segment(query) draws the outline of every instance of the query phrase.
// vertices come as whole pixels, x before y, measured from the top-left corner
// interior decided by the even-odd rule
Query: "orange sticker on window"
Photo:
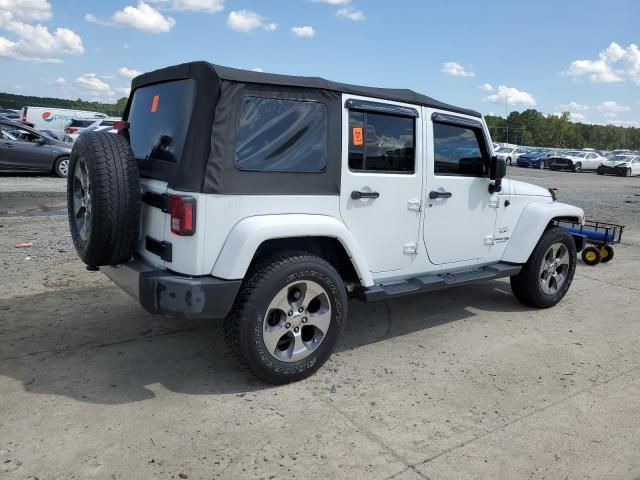
[[[159,95],[155,95],[153,98],[151,109],[151,113],[155,113],[157,111],[159,100]]]
[[[362,145],[363,145],[363,128],[361,127],[354,127],[352,130],[353,141],[353,145],[357,146]]]

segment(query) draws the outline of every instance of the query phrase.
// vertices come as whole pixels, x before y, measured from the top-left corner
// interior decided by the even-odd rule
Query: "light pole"
[[[505,94],[505,108],[506,128],[506,135],[507,139],[506,143],[509,144],[509,134],[508,115],[508,94]]]

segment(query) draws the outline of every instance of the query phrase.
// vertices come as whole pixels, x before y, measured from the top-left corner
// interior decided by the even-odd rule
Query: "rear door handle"
[[[376,199],[380,197],[380,194],[377,192],[369,192],[355,191],[355,190],[351,192],[351,197],[353,200],[364,199]]]
[[[429,198],[432,199],[444,198],[448,198],[452,197],[452,193],[450,192],[445,192],[431,191],[429,194]]]

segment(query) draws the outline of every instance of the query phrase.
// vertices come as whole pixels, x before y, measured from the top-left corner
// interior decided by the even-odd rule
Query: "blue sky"
[[[640,2],[636,0],[538,0],[534,2],[497,1],[333,0],[0,0],[0,90],[14,93],[114,101],[125,94],[132,74],[191,60],[205,60],[225,65],[280,73],[323,76],[329,79],[374,86],[407,87],[444,101],[490,113],[504,114],[506,95],[510,109],[522,110],[532,106],[546,113],[571,111],[574,121],[640,126]]]

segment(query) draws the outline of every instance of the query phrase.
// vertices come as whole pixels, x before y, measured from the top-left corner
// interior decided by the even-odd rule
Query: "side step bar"
[[[451,273],[427,275],[413,278],[397,283],[385,285],[376,285],[368,288],[360,287],[355,289],[356,298],[368,302],[433,291],[453,286],[462,285],[481,280],[487,280],[513,276],[521,272],[522,266],[503,263]]]

